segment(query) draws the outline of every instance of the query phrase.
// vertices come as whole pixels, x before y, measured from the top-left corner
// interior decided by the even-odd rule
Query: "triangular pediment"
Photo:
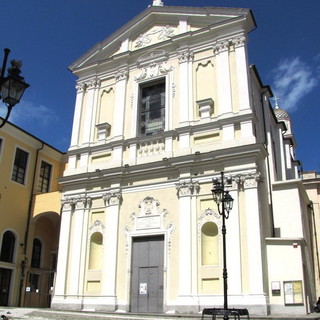
[[[245,32],[249,32],[256,26],[249,9],[204,7],[203,8],[185,7],[165,7],[151,6],[129,22],[92,48],[70,66],[70,70],[76,73],[77,70],[92,66],[100,62],[115,58],[143,48],[153,46],[165,41],[173,41],[181,39],[186,35],[201,33],[202,30],[206,30],[234,24],[241,20]]]

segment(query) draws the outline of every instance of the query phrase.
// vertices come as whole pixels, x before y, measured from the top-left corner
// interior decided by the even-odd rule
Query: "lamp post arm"
[[[6,117],[5,117],[0,125],[0,129],[1,128],[4,126],[8,119],[12,110],[13,106],[10,105],[6,107],[8,108]]]
[[[4,55],[2,67],[1,71],[0,80],[0,84],[2,80],[3,80],[4,76],[7,63],[9,52],[10,54],[10,49],[6,48],[4,50]]]

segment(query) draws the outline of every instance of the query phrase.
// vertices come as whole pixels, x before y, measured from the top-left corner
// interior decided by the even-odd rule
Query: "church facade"
[[[309,201],[298,174],[298,163],[294,155],[294,141],[289,122],[272,109],[268,99],[272,96],[271,88],[263,85],[255,67],[249,65],[247,50],[248,33],[256,27],[250,9],[168,7],[155,0],[151,6],[83,55],[69,67],[78,79],[71,145],[68,151],[68,164],[60,183],[62,190],[62,210],[57,273],[52,307],[57,309],[152,313],[198,313],[205,307],[221,307],[223,303],[223,256],[221,230],[222,220],[212,196],[212,180],[223,172],[233,178],[227,187],[235,203],[227,223],[228,294],[230,307],[245,307],[253,314],[286,313],[305,314],[315,297],[309,223]]]

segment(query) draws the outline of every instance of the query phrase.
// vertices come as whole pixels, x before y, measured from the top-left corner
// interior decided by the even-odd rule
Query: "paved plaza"
[[[0,316],[4,315],[9,320],[31,319],[34,320],[80,320],[84,319],[101,320],[177,320],[189,320],[194,319],[201,320],[201,315],[170,315],[158,314],[154,315],[146,314],[129,314],[107,313],[79,312],[57,311],[50,309],[17,308],[7,307],[0,307]],[[304,316],[272,316],[260,317],[252,315],[249,319],[253,320],[305,320],[320,320],[320,313],[312,313]],[[246,317],[241,319],[247,319]]]

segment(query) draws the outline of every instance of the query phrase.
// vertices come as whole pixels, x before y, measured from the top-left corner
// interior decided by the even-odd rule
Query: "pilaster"
[[[244,194],[246,222],[247,248],[247,277],[249,294],[264,294],[263,279],[263,273],[262,252],[263,252],[261,240],[261,236],[262,232],[261,227],[258,188],[258,183],[261,179],[260,174],[252,174],[244,177],[241,181]]]
[[[188,49],[179,52],[178,56],[179,62],[179,83],[180,105],[179,111],[180,117],[180,123],[188,122],[192,120],[192,100],[193,102],[192,95],[192,69],[193,53]]]
[[[248,80],[248,66],[246,50],[245,43],[246,45],[246,37],[244,36],[235,38],[230,41],[234,46],[236,61],[237,82],[238,90],[237,95],[238,93],[239,105],[239,110],[244,110],[250,108],[250,94],[249,90],[250,88]]]
[[[82,108],[84,93],[86,86],[84,83],[78,83],[76,87],[77,92],[76,99],[74,115],[71,139],[71,143],[70,148],[73,148],[77,146],[79,142],[79,139],[80,125]]]
[[[118,243],[118,239],[119,217],[122,198],[120,190],[114,190],[106,193],[103,197],[106,207],[106,225],[107,229],[106,231],[104,245],[105,243],[104,260],[104,271],[105,269],[104,278],[102,292],[107,296],[115,299],[116,293],[116,276]],[[115,304],[115,300],[112,302],[110,302]]]
[[[218,111],[219,115],[230,113],[232,112],[231,84],[230,76],[229,55],[229,41],[222,41],[217,44],[213,49],[216,56],[217,73],[217,87],[218,107]]]
[[[83,131],[82,144],[88,144],[90,143],[91,133],[92,131],[95,127],[93,123],[93,119],[95,119],[94,114],[94,110],[96,110],[97,99],[97,95],[96,92],[100,85],[100,81],[95,79],[87,83],[87,97],[84,125]]]
[[[56,282],[55,286],[54,299],[65,296],[67,269],[68,263],[70,235],[71,221],[71,216],[74,209],[74,205],[75,205],[71,199],[62,200],[62,206],[61,223],[59,243],[59,249],[57,267],[57,275]]]
[[[116,112],[114,112],[113,127],[114,125],[113,132],[114,137],[122,138],[124,132],[124,128],[125,104],[127,81],[129,73],[128,72],[128,68],[121,68],[123,69],[119,69],[115,76],[116,78],[116,89],[115,108]]]
[[[83,284],[79,282],[81,269],[84,266],[80,263],[83,253],[83,241],[85,236],[83,228],[84,222],[85,211],[91,204],[91,199],[87,197],[81,197],[81,196],[73,199],[73,203],[75,204],[73,215],[72,229],[70,243],[71,243],[69,260],[68,275],[68,294],[73,295],[77,295],[81,294]]]
[[[192,198],[198,194],[200,188],[198,182],[193,182],[190,178],[175,185],[178,193],[179,203],[179,248],[180,246],[179,254],[179,298],[182,299],[180,303],[188,305],[192,295],[192,283],[193,277],[192,272],[193,258],[192,247],[192,236],[194,227],[192,222],[193,210],[194,207]]]

